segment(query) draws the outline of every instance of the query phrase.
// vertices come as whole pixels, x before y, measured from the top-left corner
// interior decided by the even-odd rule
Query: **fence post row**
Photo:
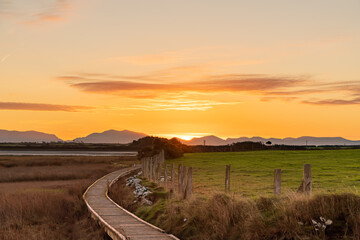
[[[145,157],[141,159],[142,173],[143,176],[153,181],[159,182],[162,168],[164,165],[164,187],[168,189],[168,172],[167,165],[165,162],[165,155],[163,149],[159,154],[152,157]],[[187,167],[180,164],[178,166],[177,187],[177,191],[180,197],[184,199],[191,198],[193,190],[193,168],[191,167],[187,168]],[[298,192],[304,193],[307,197],[311,195],[312,185],[312,179],[311,164],[303,164],[303,179],[301,184],[298,189]],[[277,195],[281,194],[281,181],[282,169],[274,169],[274,194]],[[231,165],[226,165],[225,180],[225,192],[228,193],[230,192],[230,181]],[[171,165],[171,183],[170,188],[173,193],[175,189],[175,166],[173,162]]]
[[[274,193],[275,195],[279,195],[281,192],[281,169],[274,169]]]

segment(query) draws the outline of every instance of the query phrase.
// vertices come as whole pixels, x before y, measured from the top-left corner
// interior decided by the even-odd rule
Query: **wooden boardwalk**
[[[105,228],[105,230],[110,237],[115,240],[121,239],[126,240],[160,240],[179,239],[174,236],[166,233],[162,230],[146,222],[118,205],[108,197],[107,190],[109,183],[111,185],[116,182],[119,178],[128,174],[133,171],[141,169],[138,166],[136,167],[126,168],[111,173],[99,179],[90,186],[86,191],[83,196],[87,206],[93,217],[95,219]]]

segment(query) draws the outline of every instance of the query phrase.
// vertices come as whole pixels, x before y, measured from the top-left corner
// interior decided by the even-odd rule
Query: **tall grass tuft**
[[[309,198],[294,194],[281,198],[261,198],[255,199],[241,198],[223,194],[217,194],[209,198],[196,198],[188,202],[177,199],[157,201],[152,207],[144,206],[137,209],[136,214],[182,239],[195,240],[216,239],[220,240],[227,239],[231,240],[246,239],[260,240],[267,239],[359,239],[360,233],[360,197],[354,194],[328,194],[319,195]],[[324,229],[320,230],[314,228],[312,220],[319,221],[320,218],[331,219],[331,224]]]

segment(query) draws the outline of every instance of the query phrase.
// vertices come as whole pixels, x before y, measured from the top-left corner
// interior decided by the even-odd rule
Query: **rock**
[[[141,185],[141,179],[136,177],[137,175],[130,177],[126,180],[126,186],[134,187],[134,189],[133,193],[143,205],[150,205],[154,204],[149,200],[145,198],[152,192],[144,186]]]

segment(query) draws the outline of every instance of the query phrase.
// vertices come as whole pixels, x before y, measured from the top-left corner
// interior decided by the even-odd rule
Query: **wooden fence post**
[[[228,193],[230,192],[230,166],[232,165],[226,165],[225,180],[225,192]]]
[[[193,177],[192,171],[192,167],[190,167],[188,168],[187,181],[185,195],[185,199],[189,199],[192,197],[192,193],[193,187],[192,189],[193,181],[192,177]]]
[[[150,182],[152,179],[152,171],[153,173],[152,166],[152,159],[150,156],[148,160],[149,161],[148,165],[149,163],[149,172],[148,173]]]
[[[172,193],[174,191],[175,181],[175,175],[174,177],[175,173],[174,164],[173,162],[171,165],[171,189]]]
[[[182,170],[182,166],[180,163],[178,166],[178,194],[181,195],[181,180]]]
[[[187,168],[186,166],[182,166],[181,182],[181,198],[185,199],[186,183],[186,174]]]
[[[145,177],[148,178],[149,178],[149,159],[147,156],[145,159]]]
[[[156,181],[156,177],[157,173],[156,172],[156,160],[153,156],[152,158],[152,171],[153,169],[152,174],[152,181],[155,182]]]
[[[147,157],[147,176],[150,181],[151,173],[151,158]]]
[[[281,192],[281,169],[274,169],[274,193],[275,195],[279,195]]]
[[[146,158],[142,158],[142,169],[143,175],[142,173],[143,177],[146,177]]]
[[[154,182],[158,182],[158,170],[159,172],[158,167],[158,155],[154,155],[153,157],[153,161],[154,175]]]
[[[160,183],[161,168],[161,163],[160,165],[159,159],[157,159],[156,166],[156,182]]]
[[[306,196],[310,196],[311,194],[312,177],[311,170],[311,164],[304,164],[303,171],[303,191]]]
[[[164,185],[165,191],[167,188],[167,165],[168,164],[164,163]]]

